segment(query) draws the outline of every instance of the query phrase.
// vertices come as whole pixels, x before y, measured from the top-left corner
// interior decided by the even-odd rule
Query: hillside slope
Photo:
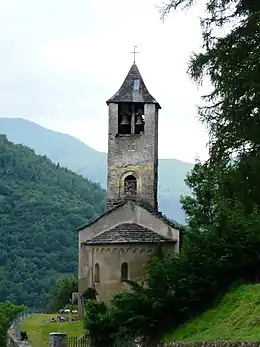
[[[254,284],[250,285],[242,285],[226,294],[218,306],[206,312],[201,316],[180,327],[175,331],[167,336],[167,340],[203,341],[216,340],[260,340],[260,284]]]
[[[69,135],[63,134],[46,129],[32,122],[23,119],[13,118],[0,118],[0,133],[6,134],[9,139],[17,144],[24,144],[35,150],[39,154],[45,155],[53,161],[67,167],[77,173],[81,174],[89,179],[100,183],[102,187],[106,188],[107,170],[107,157],[106,153],[97,151],[75,138]],[[193,164],[174,159],[159,159],[159,204],[160,210],[169,217],[174,219],[180,223],[184,223],[184,213],[181,208],[180,203],[180,195],[190,193],[184,181],[187,172],[192,169]]]
[[[73,230],[87,221],[98,216],[104,210],[105,192],[99,185],[53,163],[45,157],[36,155],[33,150],[21,145],[15,145],[7,140],[4,135],[0,135],[0,270],[0,301],[9,300],[14,303],[20,303],[30,306],[42,306],[47,302],[48,296],[58,275],[76,272],[77,264],[77,233]]]
[[[5,134],[9,140],[16,144],[23,144],[33,149],[37,153],[35,154],[45,155],[56,163],[59,162],[61,166],[67,167],[74,172],[82,174],[89,179],[100,183],[104,188],[106,179],[102,170],[106,165],[106,154],[95,150],[74,137],[47,129],[37,124],[24,119],[16,118],[8,118],[0,117],[0,133]],[[84,169],[79,169],[84,166]]]

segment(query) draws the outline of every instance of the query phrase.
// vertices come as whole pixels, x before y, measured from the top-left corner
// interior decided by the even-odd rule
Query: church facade
[[[109,112],[108,147],[107,211],[96,220],[78,230],[79,234],[79,257],[78,268],[79,288],[78,305],[79,313],[83,316],[83,311],[81,295],[89,288],[96,288],[98,294],[97,299],[108,301],[116,292],[128,288],[126,280],[136,280],[143,275],[142,265],[146,263],[159,244],[165,249],[175,252],[179,252],[180,242],[180,230],[158,211],[157,191],[158,181],[158,114],[161,107],[149,92],[135,63],[131,67],[119,91],[107,101]]]

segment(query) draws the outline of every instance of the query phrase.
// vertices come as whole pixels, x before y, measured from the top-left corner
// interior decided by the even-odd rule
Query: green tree
[[[258,135],[259,129],[260,77],[260,33],[259,29],[260,17],[260,6],[258,1],[244,0],[218,0],[214,1],[207,1],[205,5],[205,15],[201,20],[203,44],[203,52],[194,54],[191,59],[189,67],[189,73],[196,82],[202,83],[205,76],[209,77],[214,90],[209,94],[204,96],[207,105],[199,108],[200,119],[209,127],[210,140],[209,145],[211,161],[225,160],[229,162],[233,155],[249,154],[258,152],[260,143]],[[189,7],[195,4],[195,0],[170,0],[168,4],[161,10],[164,17],[168,12],[173,11],[181,7]]]
[[[216,175],[216,170],[211,170],[206,162],[204,166],[199,160],[195,165],[191,173],[187,174],[186,182],[187,186],[191,189],[192,196],[182,196],[181,199],[182,206],[186,214],[187,219],[189,227],[193,230],[198,230],[208,228],[208,226],[213,224],[216,219],[217,215],[217,207],[218,191],[219,187],[217,173]]]
[[[17,315],[23,311],[24,311],[25,307],[24,306],[20,306],[12,305],[11,303],[7,302],[0,302],[0,346],[5,346],[6,344],[6,337],[7,331],[10,326],[12,321]]]
[[[78,280],[76,276],[68,276],[61,278],[57,283],[53,291],[51,296],[51,300],[48,307],[48,311],[52,312],[56,312],[63,308],[67,305],[71,304],[72,294],[74,292],[78,292]]]

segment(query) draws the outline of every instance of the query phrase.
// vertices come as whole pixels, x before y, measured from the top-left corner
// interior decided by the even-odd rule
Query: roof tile
[[[108,244],[114,243],[118,244],[119,243],[153,243],[174,242],[174,241],[159,234],[141,225],[134,223],[123,223],[114,227],[103,232],[97,236],[86,242],[86,244],[105,244],[110,243]]]
[[[113,95],[107,102],[107,104],[112,103],[126,102],[149,103],[157,104],[159,108],[161,108],[159,104],[152,96],[149,92],[146,86],[140,73],[138,68],[135,63],[134,63],[130,69],[122,85],[116,94]],[[135,78],[139,80],[139,88],[135,90],[134,87],[134,82]]]

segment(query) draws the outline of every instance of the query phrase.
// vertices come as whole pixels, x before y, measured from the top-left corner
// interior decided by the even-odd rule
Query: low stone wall
[[[172,342],[162,343],[156,346],[157,347],[260,347],[260,341],[211,341],[205,342],[201,341],[191,342],[183,342],[179,341],[181,342]],[[66,333],[51,333],[50,336],[50,347],[67,347],[72,346],[72,345],[68,344],[67,335]],[[89,344],[75,343],[73,346],[78,347],[84,347],[88,345]],[[133,347],[132,343],[129,347]],[[142,346],[137,344],[136,346]]]
[[[219,340],[217,341],[206,341],[182,342],[175,341],[171,342],[168,342],[161,345],[163,347],[260,347],[260,341],[223,341]]]
[[[26,309],[25,311],[17,315],[17,316],[13,321],[7,332],[7,347],[20,347],[22,346],[31,347],[27,342],[21,341],[21,334],[19,324],[29,317],[33,314],[39,312],[38,310],[32,309]]]
[[[31,347],[27,342],[25,345],[25,342],[17,339],[15,332],[10,328],[7,333],[7,347]]]

